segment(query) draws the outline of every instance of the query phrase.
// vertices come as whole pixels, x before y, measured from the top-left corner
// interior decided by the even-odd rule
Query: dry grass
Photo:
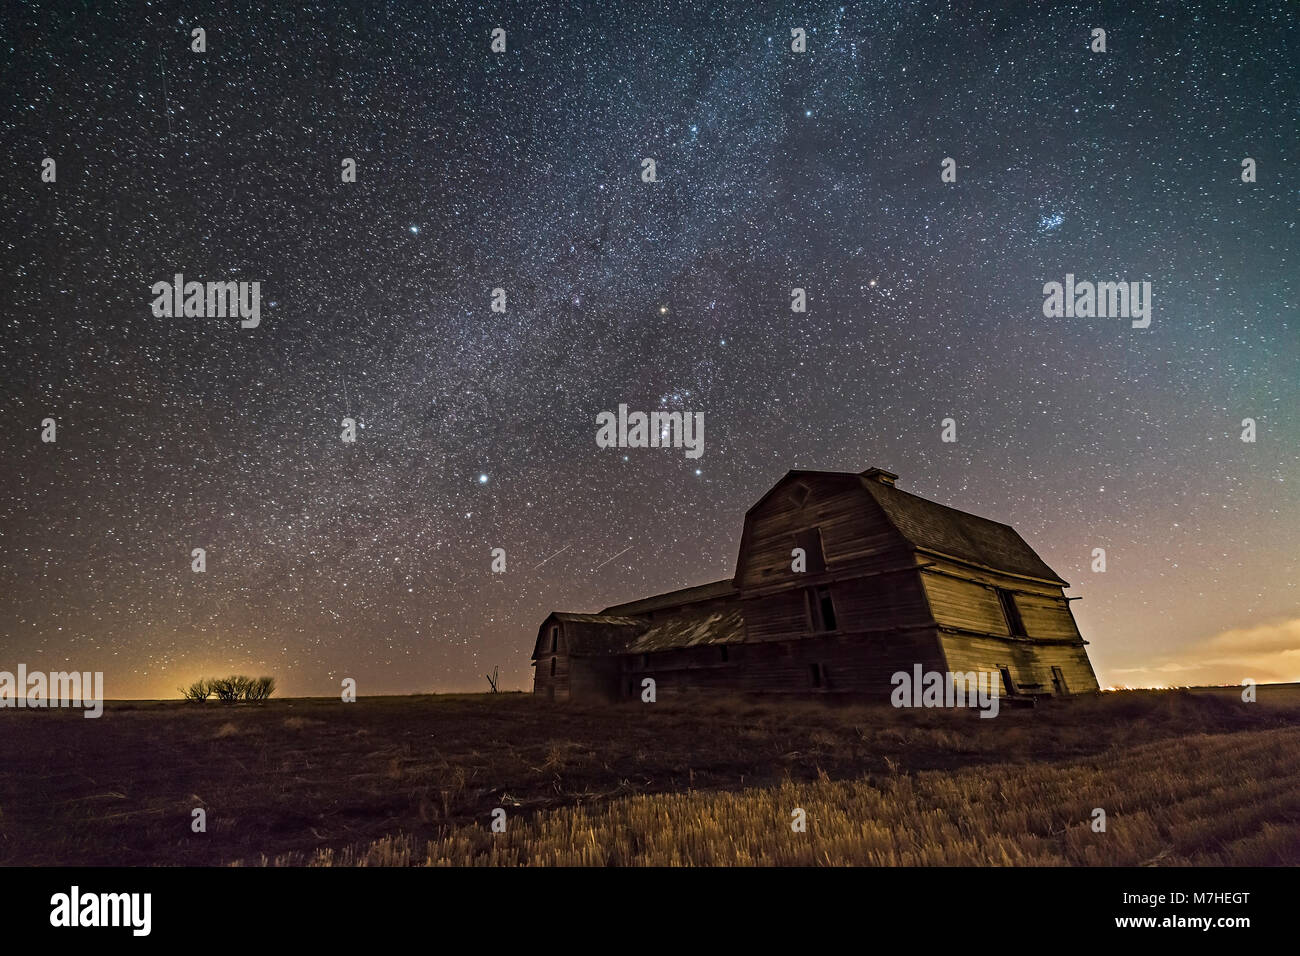
[[[623,798],[597,808],[565,808],[511,823],[503,835],[481,825],[455,828],[418,849],[410,836],[389,837],[358,850],[282,855],[274,865],[491,866],[867,865],[871,866],[1074,865],[1279,865],[1300,863],[1300,729],[1198,737],[1137,746],[1065,765],[997,765],[956,771],[873,777],[858,781],[823,780],[735,792],[663,794]],[[789,824],[794,807],[807,811],[807,832],[797,834]],[[1107,831],[1092,831],[1093,808],[1107,809]]]
[[[1300,695],[1295,688],[1261,688],[1259,704],[1243,704],[1234,693],[1132,692],[1061,701],[984,720],[970,712],[900,711],[877,705],[743,699],[601,705],[557,704],[518,694],[285,701],[210,707],[177,703],[110,702],[98,721],[70,711],[2,710],[0,719],[0,865],[210,865],[277,857],[312,859],[321,851],[369,855],[372,842],[422,863],[429,840],[470,841],[497,806],[509,811],[511,832],[487,847],[448,843],[448,860],[509,848],[531,861],[530,848],[513,843],[532,827],[580,825],[602,834],[619,819],[601,813],[698,813],[762,814],[786,807],[791,795],[824,801],[810,811],[810,843],[827,837],[834,805],[864,812],[875,792],[900,800],[913,787],[917,811],[953,815],[941,800],[943,781],[1032,780],[1037,787],[1057,786],[1062,774],[1122,757],[1136,745],[1195,746],[1204,734],[1241,742],[1284,740],[1260,733],[1300,728]],[[1230,762],[1202,782],[1209,788],[1249,796],[1266,776]],[[1263,859],[1294,818],[1281,808],[1253,830],[1255,859]],[[615,839],[602,851],[645,862],[648,833],[623,850]],[[1114,812],[1109,847],[1133,826],[1132,805]],[[207,808],[208,833],[193,834],[190,813],[196,805]],[[1045,852],[1031,829],[1016,836],[1023,853]],[[1078,826],[1073,803],[1052,819],[1055,829]],[[1267,800],[1247,801],[1239,812],[1273,813]],[[917,826],[901,802],[898,819]],[[1180,781],[1177,756],[1166,774]],[[896,856],[911,846],[900,836]]]

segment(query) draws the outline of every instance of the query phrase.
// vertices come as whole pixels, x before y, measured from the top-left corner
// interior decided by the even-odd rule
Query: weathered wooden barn
[[[1065,695],[1099,689],[1064,590],[1068,586],[1010,526],[947,507],[896,488],[896,474],[874,467],[860,474],[791,470],[747,512],[734,577],[610,607],[594,614],[552,612],[539,627],[533,654],[536,693],[559,699],[596,699],[640,696],[643,677],[654,677],[657,696],[709,691],[803,694],[889,695],[896,671],[998,672],[1003,696]],[[805,569],[795,570],[797,548],[806,555]]]

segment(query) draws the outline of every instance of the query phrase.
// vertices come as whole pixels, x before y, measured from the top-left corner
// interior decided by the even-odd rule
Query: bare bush
[[[213,693],[210,680],[204,678],[199,678],[187,687],[180,688],[183,699],[193,701],[205,701]]]
[[[252,680],[246,692],[245,699],[251,701],[262,701],[267,699],[273,694],[275,687],[275,678],[270,676],[263,676]]]
[[[189,687],[181,690],[186,700],[202,700],[211,695],[224,702],[234,702],[241,701],[258,702],[266,700],[275,692],[275,677],[266,676],[255,678],[239,675],[220,678],[202,679]]]

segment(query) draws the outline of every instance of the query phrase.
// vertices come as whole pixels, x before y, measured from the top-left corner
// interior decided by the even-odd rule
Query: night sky
[[[201,674],[275,674],[281,695],[336,694],[345,676],[364,694],[488,689],[482,675],[499,665],[504,688],[529,688],[535,629],[551,609],[583,611],[732,574],[745,510],[790,468],[892,469],[904,489],[1015,526],[1082,599],[1072,605],[1102,685],[1300,679],[1300,52],[1298,5],[1151,2],[1131,5],[1056,3],[628,3],[6,4],[0,41],[0,133],[6,170],[0,216],[4,413],[0,420],[0,668],[104,670],[107,697],[166,697]],[[595,415],[619,407],[705,412],[705,451],[597,448]],[[1043,283],[1078,279],[1152,282],[1153,322],[1043,316]],[[180,273],[196,281],[261,281],[261,321],[152,315],[150,286]],[[1107,53],[1089,51],[1091,28],[1107,30]],[[791,27],[807,29],[807,53],[791,52]],[[355,444],[339,440],[345,415],[360,423]],[[808,312],[791,312],[791,288],[807,289]],[[490,572],[493,547],[507,550],[507,573]],[[190,571],[194,547],[207,548],[207,573]],[[192,28],[206,30],[207,53],[190,52]],[[506,29],[507,52],[490,52],[492,28]],[[957,182],[940,182],[943,158],[957,160]],[[357,160],[356,183],[340,182],[343,158]],[[1091,571],[1093,548],[1107,549],[1107,573]],[[945,417],[957,420],[957,443],[940,442]],[[506,314],[489,309],[495,287],[507,290]],[[57,160],[57,182],[41,182],[43,158]],[[1245,417],[1258,421],[1257,442],[1240,441]],[[1257,183],[1241,182],[1244,157],[1257,161]],[[644,157],[656,159],[658,182],[641,181]],[[57,420],[57,442],[40,441],[44,418]]]

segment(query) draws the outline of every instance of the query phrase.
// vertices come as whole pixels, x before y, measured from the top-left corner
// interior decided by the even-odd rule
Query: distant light
[[[659,310],[660,314],[665,314],[668,312],[668,308],[665,306],[661,306]]]
[[[695,474],[696,476],[700,476],[703,472],[699,469],[695,469]]]
[[[478,479],[480,484],[485,484],[488,482],[489,478],[487,474],[480,474]]]
[[[811,117],[812,115],[812,111],[810,110],[806,110],[805,113],[805,117]]]
[[[415,225],[411,225],[408,230],[413,234],[419,234],[419,227]]]

